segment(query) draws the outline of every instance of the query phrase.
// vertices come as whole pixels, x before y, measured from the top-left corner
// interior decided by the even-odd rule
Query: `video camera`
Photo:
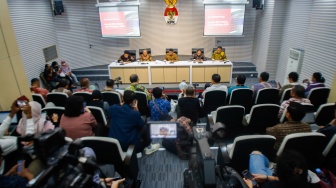
[[[28,182],[27,187],[36,188],[46,187],[50,188],[57,187],[66,187],[83,188],[102,187],[97,183],[93,182],[93,176],[97,169],[99,170],[93,159],[82,157],[81,147],[83,147],[79,139],[69,144],[66,143],[65,138],[65,130],[57,127],[55,130],[51,130],[39,135],[18,138],[18,143],[25,141],[34,141],[34,153],[36,156],[47,168],[42,171],[39,175],[32,180]]]
[[[121,86],[122,82],[120,75],[118,78],[117,76],[114,80],[114,82],[117,86],[118,89],[119,87],[119,83]]]

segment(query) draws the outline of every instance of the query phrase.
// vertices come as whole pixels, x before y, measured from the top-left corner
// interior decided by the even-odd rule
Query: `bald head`
[[[90,86],[90,82],[88,78],[82,78],[80,81],[80,86],[83,88],[88,88]]]

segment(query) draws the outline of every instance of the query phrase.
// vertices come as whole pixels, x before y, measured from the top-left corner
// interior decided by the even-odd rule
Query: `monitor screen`
[[[176,138],[177,136],[177,123],[175,122],[160,122],[156,123],[151,123],[150,126],[151,138]]]
[[[4,111],[0,112],[0,123],[1,125],[3,121],[9,116],[10,112],[11,111]],[[18,123],[17,116],[15,113],[15,115],[12,119],[11,124],[13,124],[17,125]]]

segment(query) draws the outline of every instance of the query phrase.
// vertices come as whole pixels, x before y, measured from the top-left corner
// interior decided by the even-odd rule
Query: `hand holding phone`
[[[255,180],[253,176],[248,170],[244,170],[242,173],[242,175],[243,175],[245,179],[247,179],[251,181],[253,186],[256,186],[257,185],[257,181]]]
[[[21,173],[22,171],[23,160],[19,160],[17,163],[18,165],[17,169],[17,173]]]
[[[21,107],[19,108],[23,107],[27,105],[26,101],[22,100],[17,100],[17,102],[16,102],[18,107]]]

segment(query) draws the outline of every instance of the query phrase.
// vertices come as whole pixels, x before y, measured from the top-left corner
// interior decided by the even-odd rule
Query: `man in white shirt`
[[[228,91],[227,86],[220,84],[221,78],[219,74],[213,74],[212,77],[211,83],[210,87],[208,87],[204,90],[202,94],[203,98],[204,99],[206,92],[216,90],[221,90],[226,92],[227,95]]]

